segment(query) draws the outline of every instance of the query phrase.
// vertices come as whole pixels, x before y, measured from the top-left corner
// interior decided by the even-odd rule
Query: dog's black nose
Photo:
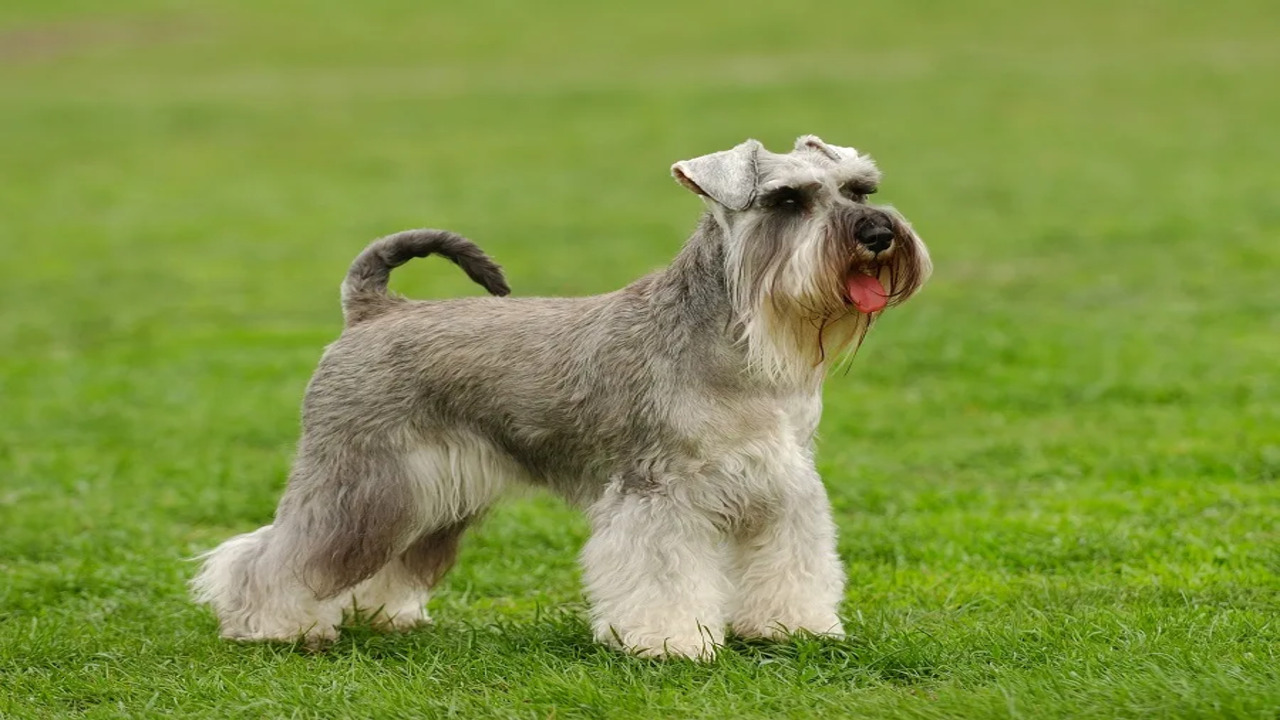
[[[855,236],[857,241],[873,253],[879,253],[888,249],[894,240],[894,233],[890,226],[873,221],[869,221],[862,224],[856,231]]]

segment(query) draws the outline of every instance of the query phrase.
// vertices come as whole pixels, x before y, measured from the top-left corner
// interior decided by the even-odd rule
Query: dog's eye
[[[768,208],[789,211],[801,211],[807,206],[808,196],[804,191],[793,187],[781,187],[767,194],[762,200],[762,205]]]
[[[848,183],[841,187],[841,194],[845,197],[855,202],[862,203],[866,201],[867,196],[874,194],[879,190],[875,187],[857,183]]]

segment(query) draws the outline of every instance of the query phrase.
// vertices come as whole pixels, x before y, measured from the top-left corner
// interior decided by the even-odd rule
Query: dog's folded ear
[[[797,139],[795,145],[795,152],[811,151],[816,152],[837,163],[846,160],[858,158],[859,154],[856,149],[828,144],[816,135],[804,135]]]
[[[709,198],[731,210],[741,211],[749,207],[754,197],[758,179],[757,158],[762,146],[758,141],[750,139],[731,149],[677,162],[672,167],[672,173],[676,180],[695,193]]]

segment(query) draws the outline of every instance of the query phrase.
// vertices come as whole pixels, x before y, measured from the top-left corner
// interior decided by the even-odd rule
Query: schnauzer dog
[[[799,631],[841,637],[840,605],[844,581],[829,504],[813,460],[824,372],[846,349],[855,348],[881,311],[914,295],[932,271],[926,247],[896,210],[867,203],[881,176],[869,156],[806,135],[786,154],[771,153],[756,141],[673,165],[674,178],[704,200],[707,212],[671,266],[606,295],[581,298],[470,298],[420,303],[387,294],[389,271],[415,257],[441,254],[496,297],[510,292],[499,266],[464,237],[441,230],[409,230],[373,242],[356,258],[341,288],[346,329],[325,352],[305,394],[301,437],[288,484],[272,524],[229,540],[207,554],[192,587],[198,600],[213,606],[227,639],[323,642],[335,638],[345,610],[364,608],[381,627],[400,630],[431,621],[424,608],[429,592],[453,564],[462,534],[513,484],[542,486],[587,510],[593,532],[580,556],[596,639],[642,656],[711,658],[729,627],[737,636],[775,638]]]

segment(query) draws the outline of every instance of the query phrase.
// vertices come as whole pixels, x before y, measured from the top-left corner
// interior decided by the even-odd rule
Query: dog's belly
[[[487,392],[475,396],[450,394],[447,406],[425,414],[415,431],[424,440],[453,434],[459,429],[489,447],[517,471],[506,474],[522,481],[545,487],[576,504],[588,504],[600,494],[608,480],[633,463],[638,456],[676,453],[689,444],[679,442],[670,426],[655,421],[645,413],[621,414],[599,408],[613,403],[597,397],[590,401],[555,403],[544,400],[536,411],[522,410],[495,403]]]

